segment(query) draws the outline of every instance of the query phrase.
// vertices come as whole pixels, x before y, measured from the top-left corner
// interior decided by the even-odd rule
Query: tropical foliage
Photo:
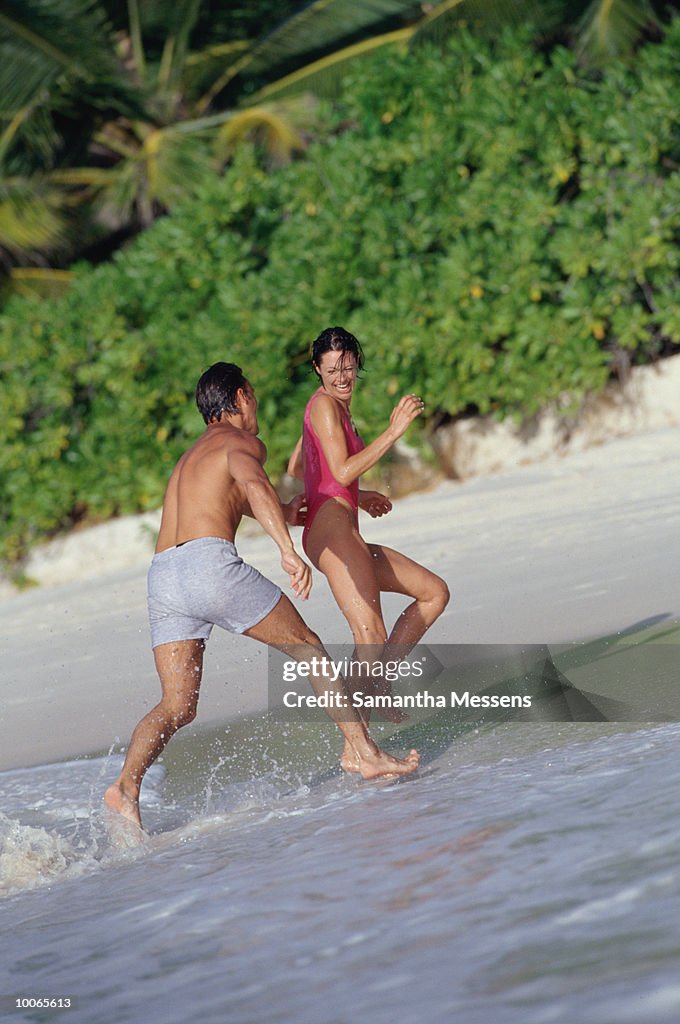
[[[468,21],[497,33],[503,24],[532,18],[543,45],[568,37],[581,56],[597,64],[630,51],[638,40],[658,31],[671,3],[661,0],[555,0],[550,4],[527,0],[520,6],[510,0],[445,0],[428,5],[409,0],[316,0],[301,9],[297,0],[257,0],[249,4],[208,3],[199,0],[20,0],[0,0],[0,266],[63,264],[79,253],[98,259],[177,204],[224,164],[244,139],[255,139],[274,162],[283,162],[302,150],[316,133],[313,107],[299,101],[300,94],[336,95],[343,76],[382,49],[441,40]],[[35,273],[17,275],[25,287],[35,285]]]
[[[171,6],[158,0],[0,0],[0,94],[2,101],[0,144],[0,250],[6,266],[50,255],[72,255],[104,238],[108,247],[148,224],[183,198],[228,158],[236,141],[255,133],[275,158],[284,159],[305,146],[294,107],[283,113],[270,104],[239,113],[237,105],[271,76],[275,68],[304,61],[305,55],[349,32],[371,26],[388,16],[418,7],[412,0],[377,0],[354,6],[343,0],[313,4],[272,32],[275,20],[291,13],[300,2],[208,5],[200,0],[177,0]]]
[[[151,227],[107,265],[77,267],[72,287],[62,298],[36,302],[12,298],[0,319],[0,546],[6,560],[18,559],[30,543],[74,523],[158,506],[172,462],[203,427],[192,400],[195,381],[209,363],[222,358],[242,364],[261,398],[261,422],[274,476],[281,471],[298,434],[304,402],[315,384],[308,367],[308,344],[324,326],[341,322],[364,340],[368,367],[355,404],[360,425],[368,438],[384,426],[395,398],[416,386],[426,399],[428,415],[424,428],[470,411],[524,416],[553,401],[566,411],[606,381],[614,367],[678,351],[680,320],[677,303],[680,223],[679,18],[661,44],[643,48],[632,66],[615,65],[598,78],[581,68],[574,52],[558,47],[549,55],[534,52],[524,31],[488,43],[461,29],[443,50],[429,43],[407,53],[391,48],[376,55],[346,82],[341,103],[326,110],[328,138],[309,147],[303,159],[269,174],[262,170],[250,145],[241,148],[224,176],[202,183],[197,197]]]

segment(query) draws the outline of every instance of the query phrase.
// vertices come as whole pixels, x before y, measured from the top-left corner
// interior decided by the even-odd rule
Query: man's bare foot
[[[354,751],[345,751],[341,758],[341,766],[349,773],[359,773],[364,779],[387,778],[412,773],[419,767],[420,754],[413,748],[405,759],[396,758],[375,747],[373,751],[362,756]]]
[[[138,802],[133,800],[124,794],[119,784],[114,782],[106,791],[103,798],[105,804],[108,809],[117,813],[130,822],[142,829],[142,826]]]
[[[346,745],[340,760],[341,766],[346,773],[359,773],[359,762],[355,753],[349,745]]]

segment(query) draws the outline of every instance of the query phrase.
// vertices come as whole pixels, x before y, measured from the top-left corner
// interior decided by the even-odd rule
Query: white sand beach
[[[450,482],[397,501],[391,515],[375,522],[363,515],[365,537],[401,549],[443,575],[451,585],[452,603],[426,639],[433,643],[556,643],[614,634],[642,622],[680,619],[677,567],[680,557],[680,428],[665,428],[461,484]],[[125,745],[138,718],[157,700],[158,686],[149,645],[145,603],[145,579],[156,518],[129,519],[69,538],[68,549],[51,554],[51,585],[5,596],[0,606],[0,645],[4,681],[1,720],[0,770],[45,763]],[[243,712],[264,709],[267,703],[267,652],[249,639],[230,636],[216,629],[209,644],[197,727],[226,721]],[[349,632],[333,602],[326,581],[316,573],[312,596],[300,611],[327,643],[349,642]],[[237,538],[242,555],[279,583],[284,584],[273,543],[250,527]],[[403,605],[397,597],[385,599],[386,618],[390,623]]]

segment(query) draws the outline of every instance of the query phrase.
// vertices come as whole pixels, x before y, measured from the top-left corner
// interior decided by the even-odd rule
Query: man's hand
[[[282,505],[283,512],[286,523],[291,526],[304,526],[307,518],[307,504],[305,494],[296,495],[290,502]]]
[[[312,585],[312,576],[311,569],[295,551],[292,550],[283,554],[281,560],[282,569],[290,576],[292,589],[296,592],[296,596],[304,600],[308,598]]]
[[[370,514],[374,519],[390,512],[392,508],[392,503],[387,497],[379,492],[370,490],[359,490],[359,507]]]

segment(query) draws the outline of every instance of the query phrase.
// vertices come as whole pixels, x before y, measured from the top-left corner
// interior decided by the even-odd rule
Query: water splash
[[[48,883],[57,877],[66,875],[75,866],[84,867],[82,856],[68,841],[57,833],[42,828],[23,824],[0,813],[0,892],[9,892],[19,889],[34,888]]]
[[[112,757],[110,753],[104,758],[86,759],[0,773],[0,799],[4,810],[0,814],[0,896],[90,874],[108,865],[134,859],[144,854],[146,846],[138,831],[134,838],[106,817],[101,800],[107,782],[113,781],[120,767],[120,757]],[[153,808],[158,801],[157,787],[164,774],[160,767],[155,767],[150,776],[145,805]]]

